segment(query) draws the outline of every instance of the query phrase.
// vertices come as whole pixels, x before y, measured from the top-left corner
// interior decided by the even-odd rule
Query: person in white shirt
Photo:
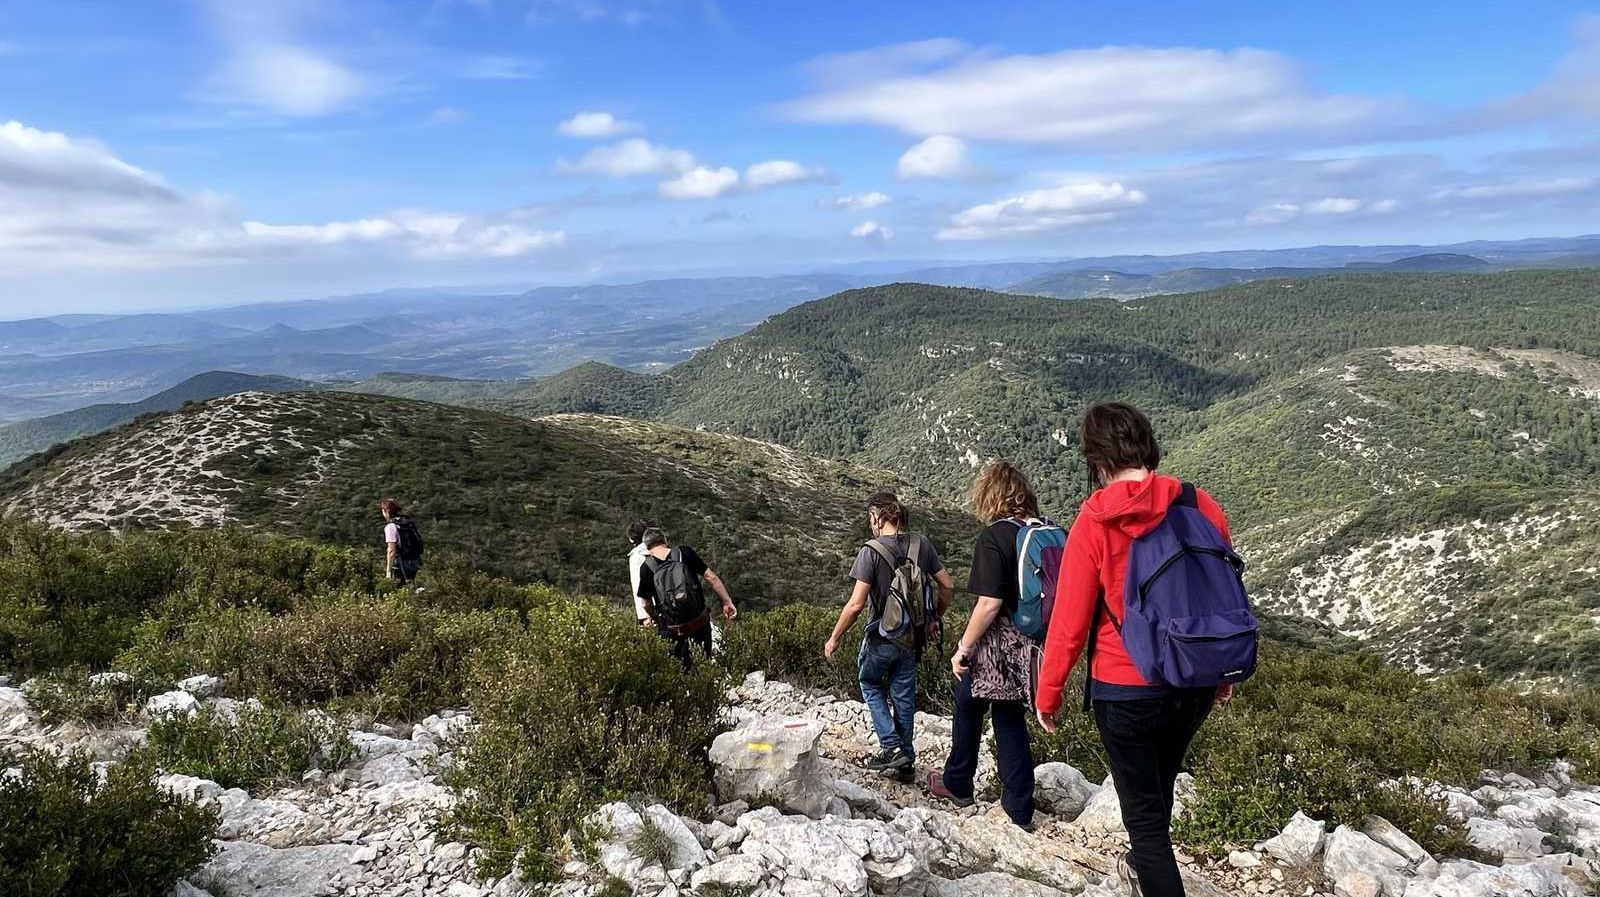
[[[655,624],[650,615],[645,600],[641,595],[641,585],[644,567],[648,551],[643,542],[643,534],[651,525],[643,521],[636,521],[629,526],[627,534],[631,549],[628,555],[631,591],[637,622],[642,627],[653,627]]]

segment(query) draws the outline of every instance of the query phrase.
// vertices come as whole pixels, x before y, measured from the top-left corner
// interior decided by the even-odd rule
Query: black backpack
[[[393,521],[397,527],[398,541],[397,548],[399,559],[406,561],[420,561],[423,557],[424,543],[416,524],[410,517],[401,515],[396,517]]]
[[[683,560],[681,549],[673,548],[665,559],[646,558],[651,572],[655,589],[655,604],[660,621],[669,626],[680,626],[697,621],[706,614],[706,605],[700,579]]]

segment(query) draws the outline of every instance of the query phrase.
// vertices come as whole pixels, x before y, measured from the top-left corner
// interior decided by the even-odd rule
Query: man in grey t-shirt
[[[870,613],[858,660],[859,684],[883,750],[867,762],[868,769],[896,773],[903,781],[911,781],[915,759],[913,732],[918,662],[925,637],[918,637],[916,649],[886,638],[879,626],[895,575],[895,565],[884,556],[913,559],[926,582],[934,584],[936,597],[934,617],[927,621],[928,635],[934,634],[954,594],[954,583],[934,546],[924,536],[905,532],[909,517],[903,505],[890,493],[878,493],[868,500],[869,523],[875,540],[885,551],[868,544],[861,548],[850,572],[855,586],[823,651],[831,659],[845,634],[864,611]]]

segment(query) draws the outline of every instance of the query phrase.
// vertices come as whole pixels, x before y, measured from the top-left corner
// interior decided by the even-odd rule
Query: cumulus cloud
[[[558,132],[566,136],[582,138],[604,138],[640,130],[641,126],[634,122],[619,119],[610,113],[602,111],[580,111],[571,118],[560,123],[557,128]]]
[[[952,217],[950,226],[941,229],[936,236],[944,240],[974,240],[1065,229],[1087,224],[1112,220],[1125,210],[1145,204],[1147,197],[1141,190],[1129,188],[1117,181],[1079,180],[1046,189],[1036,190],[972,207]]]
[[[869,220],[860,223],[851,229],[850,235],[855,238],[880,242],[886,242],[894,237],[894,229],[874,221]]]
[[[930,47],[905,45],[818,60],[810,67],[821,89],[782,107],[793,118],[814,122],[875,124],[918,136],[947,135],[969,139],[1064,145],[1090,150],[1143,150],[1225,144],[1254,139],[1341,140],[1405,113],[1405,104],[1391,99],[1325,92],[1308,83],[1293,60],[1271,51],[1117,47],[1061,51],[1053,54],[996,56],[941,42]]]
[[[646,175],[682,174],[695,168],[697,164],[694,154],[686,150],[659,145],[642,138],[631,138],[612,145],[592,148],[577,162],[558,162],[557,169],[566,173],[601,175],[611,177],[630,177]]]
[[[711,168],[701,165],[686,171],[678,177],[658,184],[661,195],[671,199],[705,199],[718,197],[735,189],[740,184],[740,176],[737,170],[730,167]]]
[[[967,160],[965,143],[958,138],[946,135],[934,135],[912,146],[899,159],[897,169],[898,176],[903,179],[939,179],[960,177],[971,173],[971,167]]]
[[[892,197],[884,192],[872,191],[867,193],[846,195],[817,201],[817,207],[849,212],[865,211],[888,204],[892,201]]]
[[[744,175],[745,185],[750,189],[754,190],[791,184],[821,181],[826,178],[826,173],[821,167],[804,165],[790,160],[772,160],[754,164],[746,168]]]
[[[252,261],[291,252],[323,252],[359,248],[423,259],[507,258],[564,246],[565,232],[529,227],[519,209],[498,217],[408,211],[344,221],[317,223],[270,223],[244,218],[230,201],[212,194],[181,192],[156,175],[123,160],[101,145],[10,121],[0,126],[0,263],[14,270],[167,268]]]

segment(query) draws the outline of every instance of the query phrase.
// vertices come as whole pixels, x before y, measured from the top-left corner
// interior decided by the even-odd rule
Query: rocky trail
[[[995,895],[1111,897],[1120,893],[1114,861],[1126,847],[1114,789],[1060,762],[1037,769],[1040,815],[1033,833],[1013,826],[993,801],[993,760],[980,767],[978,805],[959,810],[932,799],[917,785],[905,785],[861,768],[874,743],[865,705],[771,681],[757,673],[729,692],[732,727],[712,747],[718,805],[701,820],[649,802],[607,804],[591,820],[604,835],[596,850],[568,862],[553,892],[565,896],[708,897],[991,897]],[[519,880],[481,881],[473,875],[474,847],[438,840],[431,822],[454,798],[438,777],[452,763],[455,740],[473,724],[466,711],[444,711],[407,727],[372,725],[350,732],[357,756],[343,769],[308,772],[302,781],[252,794],[191,776],[164,774],[161,785],[184,798],[217,807],[222,821],[216,857],[173,892],[178,897],[505,897],[528,892]],[[1489,773],[1475,791],[1438,787],[1438,793],[1467,825],[1475,846],[1505,855],[1502,866],[1433,857],[1392,825],[1373,816],[1357,830],[1296,816],[1279,836],[1213,861],[1181,857],[1190,896],[1304,897],[1582,897],[1600,886],[1600,789],[1572,782],[1569,770],[1558,766],[1540,780]],[[21,689],[0,678],[0,749],[30,745],[88,750],[100,763],[113,764],[144,736],[138,724],[96,731],[77,724],[42,726]],[[147,701],[145,713],[190,713],[205,704],[227,714],[241,705],[219,694],[220,681],[201,675]],[[949,719],[918,714],[918,770],[938,769],[949,743]]]

